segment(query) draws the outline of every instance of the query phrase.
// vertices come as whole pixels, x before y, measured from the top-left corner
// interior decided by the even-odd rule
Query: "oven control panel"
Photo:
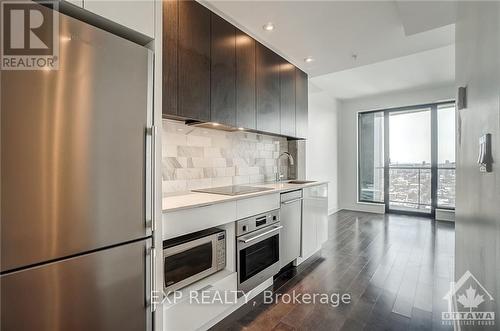
[[[256,230],[267,226],[271,224],[279,222],[279,209],[271,211],[250,217],[237,221],[236,232],[236,237]]]

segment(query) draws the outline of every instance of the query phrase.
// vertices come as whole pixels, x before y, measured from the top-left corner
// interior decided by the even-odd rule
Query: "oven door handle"
[[[272,229],[265,232],[259,234],[253,237],[248,238],[244,239],[243,238],[237,239],[240,241],[244,243],[247,243],[255,240],[269,234],[279,230],[284,227],[280,225],[281,226],[276,226]]]

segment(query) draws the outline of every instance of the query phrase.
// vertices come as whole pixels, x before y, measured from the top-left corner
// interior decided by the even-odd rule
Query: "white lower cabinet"
[[[317,243],[316,244],[317,238],[317,224],[315,220],[311,217],[306,217],[304,212],[302,222],[301,252],[301,257],[305,259],[312,255],[316,251]],[[308,208],[308,204],[304,198],[303,205],[304,210]]]
[[[280,208],[280,193],[273,193],[269,194],[250,198],[241,199],[236,201],[236,215],[238,220],[241,219]]]
[[[320,212],[316,220],[317,226],[317,239],[318,249],[322,247],[322,246],[328,239],[328,184],[326,184],[317,186],[317,188],[315,196],[318,200],[318,208]]]
[[[301,262],[306,259],[319,250],[328,237],[328,183],[320,185],[309,187],[303,189],[302,229],[301,246],[301,256],[298,262]]]
[[[299,254],[298,246],[300,246],[300,255],[296,260],[298,265],[320,249],[323,243],[327,240],[328,234],[327,214],[328,210],[328,183],[304,188],[302,192],[302,218],[296,216],[301,214],[301,207],[300,203],[301,191],[297,190],[282,194],[276,193],[233,201],[164,213],[163,218],[163,240],[215,226],[225,229],[227,234],[226,251],[227,257],[225,269],[196,282],[180,290],[182,297],[174,300],[173,294],[169,295],[161,306],[163,313],[163,331],[192,330],[203,330],[207,329],[243,304],[241,298],[236,302],[236,297],[232,298],[231,293],[236,294],[238,281],[237,277],[235,237],[235,221],[250,216],[282,207],[282,225],[289,227],[282,233],[288,238],[283,248],[290,253],[285,262],[292,260]],[[252,291],[255,295],[272,284],[272,277]]]
[[[163,240],[174,238],[183,235],[206,229],[211,227],[215,227],[230,223],[235,221],[237,216],[237,207],[236,200],[212,205],[204,206],[188,209],[164,213],[162,217],[163,219]]]
[[[300,256],[301,242],[301,224],[302,202],[301,198],[302,196],[302,190],[293,191],[281,194],[280,224],[284,227],[281,229],[280,248],[280,262],[282,268]]]
[[[184,294],[181,300],[174,302],[173,296],[168,297],[170,302],[166,302],[163,306],[163,330],[166,331],[192,330],[205,329],[209,323],[227,310],[232,308],[231,301],[237,298],[231,297],[231,293],[236,294],[237,286],[237,272],[228,273],[225,270],[220,272],[224,277],[197,290],[179,291]],[[221,299],[228,302],[226,303],[221,303]],[[214,274],[215,278],[218,275]]]

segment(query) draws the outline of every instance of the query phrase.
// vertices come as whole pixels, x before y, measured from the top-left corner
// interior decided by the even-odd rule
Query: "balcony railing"
[[[391,165],[389,168],[389,199],[390,207],[395,209],[430,212],[432,203],[431,190],[431,181],[432,175],[430,166],[407,166]],[[455,206],[455,170],[454,166],[448,166],[443,164],[438,167],[437,207],[453,209]],[[375,201],[384,203],[384,167],[375,167],[372,178],[373,182],[367,183],[361,183],[361,188],[360,195],[361,201]]]
[[[411,210],[430,212],[431,208],[431,167],[399,166],[390,165],[389,170],[389,198],[390,208],[394,209]]]
[[[456,169],[453,167],[439,167],[437,173],[438,177],[437,198],[437,207],[442,208],[455,209],[455,198],[456,190],[455,192],[456,178]]]
[[[393,166],[389,167],[389,201],[392,207],[399,209],[405,209],[425,211],[430,211],[432,202],[431,195],[431,168],[428,166],[419,167],[409,166]],[[440,166],[437,172],[438,179],[437,196],[437,208],[455,208],[455,167]]]

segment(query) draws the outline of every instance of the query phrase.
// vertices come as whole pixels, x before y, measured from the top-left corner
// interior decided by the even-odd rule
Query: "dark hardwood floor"
[[[282,302],[266,304],[261,294],[215,326],[213,330],[400,330],[453,330],[450,326],[441,326],[441,312],[447,310],[446,302],[442,299],[448,290],[453,276],[454,260],[454,223],[434,221],[424,218],[388,214],[382,215],[348,211],[341,211],[329,217],[329,238],[321,252],[298,267],[289,269],[278,276],[272,289],[276,293],[351,293],[351,303],[334,307],[328,304],[295,304]]]

